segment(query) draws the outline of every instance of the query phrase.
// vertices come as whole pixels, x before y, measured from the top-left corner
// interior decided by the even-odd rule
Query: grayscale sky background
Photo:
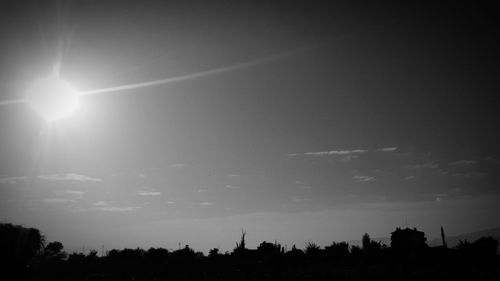
[[[59,1],[11,1],[0,8],[0,101],[22,98],[24,89],[38,77],[48,75],[61,53],[61,75],[77,89],[84,91],[174,77],[235,65],[244,64],[233,70],[162,85],[84,96],[78,112],[50,127],[25,104],[0,106],[0,221],[38,227],[50,241],[59,240],[69,249],[161,246],[176,249],[179,242],[203,251],[213,247],[231,250],[245,228],[250,248],[265,240],[302,247],[308,239],[324,246],[334,241],[359,239],[365,231],[373,237],[388,236],[395,227],[406,225],[424,230],[429,237],[437,236],[441,224],[450,235],[498,226],[500,207],[500,133],[498,7],[480,4],[461,5],[452,1],[427,4],[340,2],[335,4],[253,1]]]

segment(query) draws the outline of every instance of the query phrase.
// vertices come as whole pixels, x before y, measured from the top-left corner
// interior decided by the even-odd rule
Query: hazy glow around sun
[[[80,94],[76,91],[65,81],[56,75],[50,75],[52,76],[35,81],[28,89],[26,99],[32,108],[48,122],[52,122],[70,116],[78,107]]]

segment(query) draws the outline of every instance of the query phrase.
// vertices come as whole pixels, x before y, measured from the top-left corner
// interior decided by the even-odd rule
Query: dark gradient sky
[[[217,247],[230,250],[243,227],[247,230],[250,247],[263,240],[277,240],[302,247],[308,239],[323,245],[332,241],[358,239],[367,231],[373,236],[386,236],[397,226],[415,226],[436,237],[441,224],[452,234],[498,226],[500,209],[499,58],[499,8],[487,2],[462,4],[455,1],[424,4],[341,2],[331,5],[305,3],[256,1],[13,1],[0,8],[0,100],[18,99],[32,80],[50,73],[55,62],[61,58],[61,75],[79,90],[84,91],[174,77],[269,58],[260,63],[222,73],[151,87],[85,96],[79,111],[49,128],[26,104],[0,106],[0,220],[39,227],[52,240],[61,240],[69,249],[111,247],[161,246],[175,249],[178,242],[202,249]]]

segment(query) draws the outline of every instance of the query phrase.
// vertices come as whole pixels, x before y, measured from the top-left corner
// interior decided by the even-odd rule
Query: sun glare
[[[48,122],[53,122],[69,116],[78,108],[79,102],[79,93],[72,88],[67,82],[54,75],[38,80],[29,87],[26,98],[32,108]]]

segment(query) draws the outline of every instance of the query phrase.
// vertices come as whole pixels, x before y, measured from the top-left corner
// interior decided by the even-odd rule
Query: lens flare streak
[[[147,87],[183,81],[190,80],[203,77],[216,75],[220,74],[239,70],[262,64],[287,57],[295,55],[310,48],[301,48],[290,51],[264,57],[250,61],[223,67],[208,70],[190,74],[158,80],[151,81],[119,86],[88,91],[84,91],[79,94],[84,95],[89,95],[113,92],[128,90]]]
[[[313,49],[313,47],[302,47],[289,51],[263,57],[253,60],[223,67],[215,68],[195,73],[174,77],[164,79],[137,83],[106,88],[84,91],[77,93],[81,96],[115,92],[148,87],[190,80],[210,76],[236,71],[267,63],[281,59],[297,55],[303,52],[308,51]],[[21,104],[29,101],[26,99],[18,99],[12,100],[0,101],[0,106],[15,104]]]

